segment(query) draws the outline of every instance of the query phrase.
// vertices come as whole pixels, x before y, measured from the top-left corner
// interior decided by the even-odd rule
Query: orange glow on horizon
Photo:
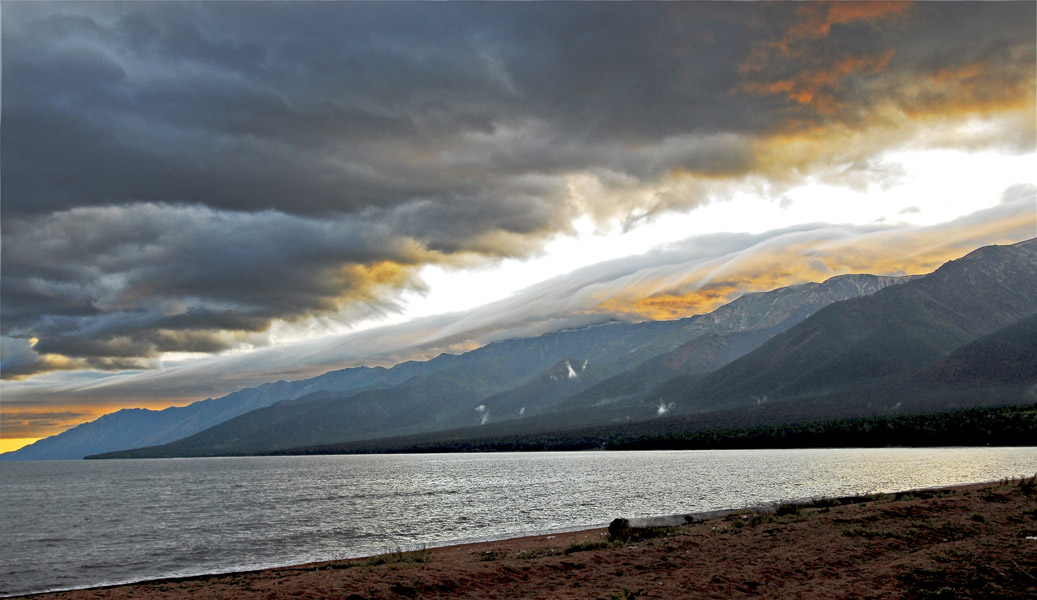
[[[0,438],[0,454],[14,451],[33,443],[43,438]]]
[[[202,398],[179,398],[174,401],[169,399],[127,399],[123,402],[113,401],[103,404],[78,404],[71,400],[66,400],[67,404],[30,407],[13,407],[5,404],[2,409],[2,437],[0,437],[0,452],[12,451],[30,444],[40,439],[56,435],[81,424],[95,420],[107,414],[126,408],[142,408],[159,411],[174,406],[185,406]]]

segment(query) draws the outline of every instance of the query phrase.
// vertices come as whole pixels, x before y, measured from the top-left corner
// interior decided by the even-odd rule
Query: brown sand
[[[734,598],[754,596],[788,598],[1037,598],[1037,486],[1030,480],[968,486],[883,497],[862,503],[824,508],[800,508],[784,515],[743,514],[656,532],[646,539],[610,543],[605,529],[449,547],[399,555],[279,568],[256,572],[204,576],[39,595],[32,598],[172,599],[187,598],[264,599],[333,598],[344,600],[412,598],[532,599],[695,598]]]

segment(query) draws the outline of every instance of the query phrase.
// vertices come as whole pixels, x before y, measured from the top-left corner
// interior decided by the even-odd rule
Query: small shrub
[[[562,552],[557,548],[538,548],[531,550],[521,550],[515,555],[519,558],[524,559],[534,559],[552,556],[558,556]]]
[[[1010,502],[1010,498],[1004,494],[997,492],[992,489],[990,490],[986,490],[981,494],[981,498],[985,501],[993,503],[1005,503]]]
[[[1023,494],[1029,496],[1037,494],[1037,473],[1035,475],[1029,478],[1024,477],[1019,480],[1016,486]]]
[[[603,540],[599,540],[595,541],[591,541],[573,542],[561,552],[565,555],[581,552],[607,548],[614,547],[613,543]]]
[[[749,518],[748,524],[752,526],[756,526],[761,524],[773,522],[773,518],[771,515],[763,513],[758,513]]]
[[[370,567],[382,565],[392,565],[409,563],[424,564],[431,561],[431,554],[427,548],[423,548],[413,551],[404,551],[401,547],[397,547],[385,553],[371,558],[361,563],[364,566]]]
[[[859,526],[855,526],[843,530],[843,535],[847,537],[859,537],[870,538],[877,537],[882,534],[878,533]]]
[[[323,567],[329,570],[340,570],[352,568],[357,566],[357,563],[354,561],[345,560],[341,561],[336,561],[328,563]]]
[[[937,552],[930,555],[931,558],[938,563],[971,562],[974,558],[974,555],[971,551],[965,550],[951,549],[945,552]]]

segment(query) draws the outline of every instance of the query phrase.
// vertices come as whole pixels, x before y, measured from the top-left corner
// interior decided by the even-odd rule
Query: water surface
[[[0,540],[0,594],[7,595],[167,577],[241,570],[382,553],[397,547],[407,548],[601,526],[618,517],[636,517],[704,511],[823,496],[860,494],[992,480],[1037,473],[1037,448],[938,448],[453,454],[77,461],[1,462]]]

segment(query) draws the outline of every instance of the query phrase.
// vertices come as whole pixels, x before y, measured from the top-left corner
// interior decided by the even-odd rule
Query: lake
[[[614,518],[679,514],[817,497],[882,492],[993,480],[1037,473],[1037,448],[938,448],[528,453],[274,457],[100,461],[0,462],[0,596],[159,578],[233,571],[377,554],[392,550],[604,526]]]

